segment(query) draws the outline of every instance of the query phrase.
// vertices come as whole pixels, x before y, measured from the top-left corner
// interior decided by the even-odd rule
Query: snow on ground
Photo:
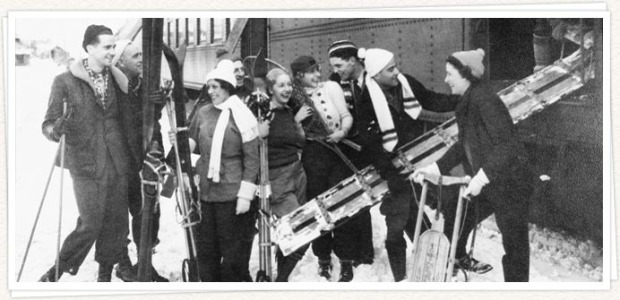
[[[15,146],[16,160],[15,174],[8,174],[15,177],[16,199],[10,199],[15,226],[8,229],[15,233],[15,242],[10,246],[15,247],[15,277],[19,270],[56,149],[58,144],[47,141],[41,133],[40,126],[44,116],[53,77],[64,70],[50,62],[33,59],[29,67],[17,67],[16,112],[16,142]],[[589,241],[581,241],[562,233],[549,230],[530,225],[531,253],[531,267],[530,280],[534,282],[589,282],[602,280],[602,248]],[[56,168],[48,193],[21,280],[25,282],[35,281],[53,264],[56,254],[59,209],[58,208],[60,171]],[[174,199],[161,198],[162,216],[159,238],[161,242],[153,256],[153,264],[160,273],[174,281],[181,281],[181,263],[186,254],[184,237]],[[469,281],[486,282],[503,282],[501,259],[503,252],[500,235],[492,217],[483,222],[476,239],[475,257],[494,266],[492,271],[483,275],[472,275]],[[388,282],[393,280],[383,243],[386,231],[383,217],[376,206],[371,211],[373,222],[373,236],[375,252],[375,261],[373,265],[362,265],[356,268],[354,282]],[[78,215],[69,174],[65,171],[62,217],[62,241],[73,229]],[[326,280],[316,274],[318,262],[310,249],[291,276],[290,281],[317,282]],[[60,281],[75,282],[91,282],[96,280],[98,264],[93,260],[94,252],[92,250],[76,276],[64,275]],[[250,267],[251,274],[255,275],[258,269],[258,249],[255,242]],[[337,281],[340,268],[335,255],[332,281]],[[130,257],[136,263],[136,251],[133,242],[130,246]],[[168,129],[168,121],[165,116],[160,120],[164,131]],[[408,256],[408,273],[412,272],[412,258]],[[112,281],[120,281],[114,275]]]

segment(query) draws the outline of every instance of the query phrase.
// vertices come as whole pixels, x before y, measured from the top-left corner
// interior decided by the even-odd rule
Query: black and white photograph
[[[9,16],[8,178],[9,182],[9,286],[14,290],[155,290],[441,289],[608,289],[612,270],[610,256],[612,205],[610,196],[609,145],[609,21],[605,12],[538,12],[517,17],[508,11],[454,13],[278,12],[97,13],[89,12],[17,13]]]

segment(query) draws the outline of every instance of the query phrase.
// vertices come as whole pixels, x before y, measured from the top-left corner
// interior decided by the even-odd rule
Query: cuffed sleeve
[[[239,190],[237,194],[237,197],[245,199],[251,200],[253,199],[257,189],[257,185],[256,184],[245,181],[241,181],[241,184]]]
[[[409,75],[405,75],[416,98],[424,109],[436,112],[447,112],[454,111],[460,99],[460,95],[451,95],[439,93],[432,91],[428,89],[421,83]]]

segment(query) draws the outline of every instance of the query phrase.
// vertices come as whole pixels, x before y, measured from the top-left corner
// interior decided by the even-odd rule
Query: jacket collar
[[[83,80],[88,83],[94,92],[95,88],[94,82],[91,79],[83,65],[81,59],[74,61],[70,66],[70,70],[71,74],[78,78]],[[128,80],[126,76],[122,72],[122,71],[114,66],[112,66],[108,68],[110,69],[112,75],[122,91],[126,94],[128,93]]]

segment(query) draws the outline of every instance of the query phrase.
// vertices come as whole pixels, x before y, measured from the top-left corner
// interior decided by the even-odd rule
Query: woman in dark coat
[[[452,93],[462,96],[455,109],[456,119],[459,130],[459,141],[436,163],[417,170],[412,176],[416,181],[421,182],[421,174],[446,174],[455,166],[462,163],[467,173],[472,179],[465,192],[479,207],[479,220],[483,220],[494,212],[497,224],[501,233],[505,254],[502,260],[505,281],[509,282],[518,281],[523,282],[529,280],[529,244],[527,214],[531,179],[527,170],[524,146],[518,140],[515,127],[507,108],[498,96],[490,90],[486,84],[480,82],[484,71],[483,60],[485,52],[481,49],[473,51],[456,52],[447,58],[445,82],[450,86]]]

